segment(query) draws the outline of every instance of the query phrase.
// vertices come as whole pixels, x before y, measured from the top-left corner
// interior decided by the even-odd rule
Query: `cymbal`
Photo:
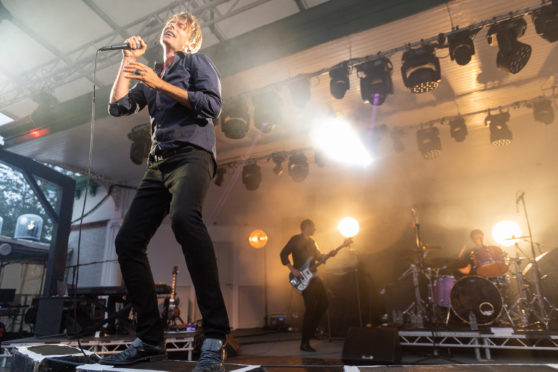
[[[513,237],[504,239],[505,240],[511,240],[526,239],[530,237],[528,236],[521,236],[517,237]]]

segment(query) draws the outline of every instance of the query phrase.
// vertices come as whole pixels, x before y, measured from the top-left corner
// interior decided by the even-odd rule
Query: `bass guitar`
[[[327,259],[331,258],[332,256],[336,255],[339,250],[352,244],[352,239],[346,239],[341,245],[331,251],[327,254],[319,261],[313,264],[314,259],[312,256],[307,259],[303,266],[298,269],[302,277],[301,278],[297,277],[291,272],[289,275],[289,281],[291,285],[295,288],[300,291],[304,291],[309,285],[312,279],[318,276],[315,272],[318,266],[325,263]]]

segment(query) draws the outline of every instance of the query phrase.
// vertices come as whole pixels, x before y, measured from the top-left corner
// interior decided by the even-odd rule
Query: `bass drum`
[[[498,289],[491,281],[479,276],[467,276],[456,281],[451,291],[450,298],[451,308],[455,315],[464,322],[470,323],[470,313],[475,314],[477,325],[487,325],[491,324],[499,317],[503,307],[503,302],[502,297]]]

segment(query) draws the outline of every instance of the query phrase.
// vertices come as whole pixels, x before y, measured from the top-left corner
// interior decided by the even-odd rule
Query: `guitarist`
[[[301,277],[301,274],[297,268],[301,268],[311,256],[316,260],[322,260],[325,256],[319,251],[315,242],[312,238],[316,230],[314,222],[309,219],[304,219],[300,225],[301,233],[293,236],[281,251],[280,256],[283,265],[286,265],[294,276]],[[316,328],[323,315],[326,311],[329,303],[324,286],[320,278],[317,277],[312,279],[308,287],[302,293],[305,307],[305,311],[303,320],[300,350],[307,352],[315,352],[316,350],[310,346],[309,340],[314,334]],[[288,255],[292,255],[292,265]]]

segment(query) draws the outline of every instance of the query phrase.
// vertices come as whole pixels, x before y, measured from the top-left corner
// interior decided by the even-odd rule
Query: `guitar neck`
[[[345,243],[343,243],[343,244],[332,250],[325,255],[323,259],[317,262],[312,266],[312,270],[315,270],[316,268],[322,264],[323,264],[336,253],[343,248],[349,245]]]

